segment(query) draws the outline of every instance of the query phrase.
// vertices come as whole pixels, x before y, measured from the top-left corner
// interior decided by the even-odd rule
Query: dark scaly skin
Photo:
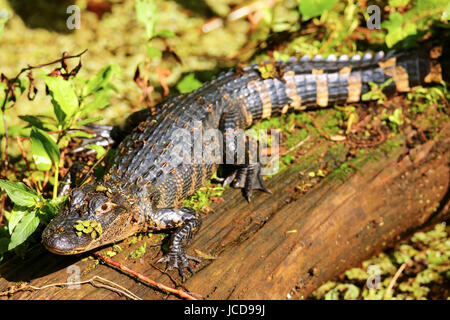
[[[218,167],[218,160],[211,163],[202,163],[202,158],[177,163],[170,160],[175,148],[182,141],[173,138],[174,131],[182,129],[194,135],[200,126],[202,132],[208,129],[219,129],[223,133],[249,127],[255,121],[295,110],[303,110],[309,107],[325,107],[332,104],[359,101],[362,94],[370,90],[369,81],[381,84],[392,78],[392,82],[386,87],[385,92],[406,91],[415,86],[448,78],[448,52],[446,47],[443,52],[424,50],[394,53],[335,58],[331,56],[325,60],[320,57],[296,59],[292,58],[285,62],[268,63],[271,71],[263,78],[263,65],[253,65],[240,70],[231,70],[192,93],[171,98],[157,106],[158,113],[153,117],[147,109],[132,115],[124,127],[111,135],[132,130],[118,146],[116,156],[108,172],[101,181],[89,183],[72,191],[70,200],[43,233],[43,243],[50,251],[60,254],[75,254],[123,239],[138,232],[152,230],[174,229],[169,252],[159,261],[168,263],[169,268],[177,267],[184,278],[184,268],[192,270],[188,260],[194,258],[186,255],[184,249],[201,225],[200,215],[190,208],[180,208],[181,202],[209,180]],[[244,190],[244,195],[249,199],[253,189],[268,191],[261,178],[258,162],[235,166],[234,172],[224,181]],[[78,220],[95,220],[101,224],[103,231],[95,240],[88,234],[76,234],[74,227]],[[227,144],[223,153],[232,152]]]

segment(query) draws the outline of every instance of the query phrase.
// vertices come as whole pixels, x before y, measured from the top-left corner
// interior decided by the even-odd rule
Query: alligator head
[[[69,201],[63,206],[58,214],[49,224],[44,231],[42,237],[42,241],[45,247],[53,253],[65,255],[81,253],[98,247],[124,239],[140,231],[143,224],[142,215],[138,214],[136,205],[134,205],[134,201],[129,199],[118,191],[114,192],[103,186],[94,184],[87,184],[79,188],[72,190]]]

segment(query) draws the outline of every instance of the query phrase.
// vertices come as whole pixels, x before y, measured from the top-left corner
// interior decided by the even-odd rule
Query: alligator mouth
[[[52,253],[60,255],[70,255],[77,254],[87,251],[82,249],[78,248],[75,248],[70,250],[64,249],[62,249],[55,247],[50,246],[44,242],[43,243],[44,247],[49,251]]]
[[[63,255],[69,255],[81,253],[86,251],[91,239],[87,237],[77,237],[74,232],[72,236],[72,234],[62,233],[63,234],[51,232],[51,229],[48,230],[46,229],[43,234],[42,241],[43,246],[49,251],[56,254]]]

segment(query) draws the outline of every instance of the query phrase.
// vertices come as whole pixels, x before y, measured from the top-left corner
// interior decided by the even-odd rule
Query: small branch
[[[397,280],[398,279],[405,268],[406,267],[406,263],[403,263],[399,268],[393,277],[387,288],[385,293],[383,297],[384,300],[386,300],[389,295],[389,294]]]
[[[6,118],[6,111],[2,106],[2,116],[4,128],[5,139],[4,158],[4,176],[6,179],[7,175],[7,169],[9,164],[8,157],[8,149],[9,139],[8,128]],[[5,95],[5,99],[3,104],[5,105],[7,99]]]
[[[47,66],[53,65],[54,64],[59,63],[67,59],[78,58],[88,51],[88,49],[86,49],[79,53],[79,54],[67,56],[64,53],[62,57],[53,61],[47,63],[41,64],[34,66],[30,66],[21,69],[21,70],[16,76],[13,80],[12,83],[15,83],[20,75],[25,72],[33,69],[40,68]]]
[[[272,158],[266,166],[269,167],[271,166],[274,161],[279,160],[281,156],[285,155],[297,149],[302,145],[309,140],[310,136],[307,136],[307,137],[283,153],[277,155]]]
[[[183,291],[165,285],[152,280],[145,276],[121,264],[110,259],[99,253],[94,253],[94,255],[104,261],[108,265],[119,269],[125,273],[131,275],[139,280],[144,283],[157,288],[166,292],[172,293],[189,300],[198,300],[198,299]]]
[[[89,283],[95,287],[104,288],[115,292],[123,295],[133,300],[142,300],[142,299],[130,291],[123,287],[109,280],[103,278],[99,276],[95,276],[88,280],[75,282],[57,283],[50,284],[39,287],[30,285],[27,283],[22,283],[16,286],[14,286],[5,291],[0,292],[0,296],[8,296],[20,291],[30,290],[41,290],[46,289],[51,287],[70,286],[85,284]],[[95,282],[99,281],[100,283]]]

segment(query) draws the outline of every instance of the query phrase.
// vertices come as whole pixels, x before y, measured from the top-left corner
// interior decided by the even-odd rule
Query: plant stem
[[[58,184],[59,168],[59,163],[55,163],[55,174],[54,178],[53,193],[53,199],[54,201],[57,197]]]

